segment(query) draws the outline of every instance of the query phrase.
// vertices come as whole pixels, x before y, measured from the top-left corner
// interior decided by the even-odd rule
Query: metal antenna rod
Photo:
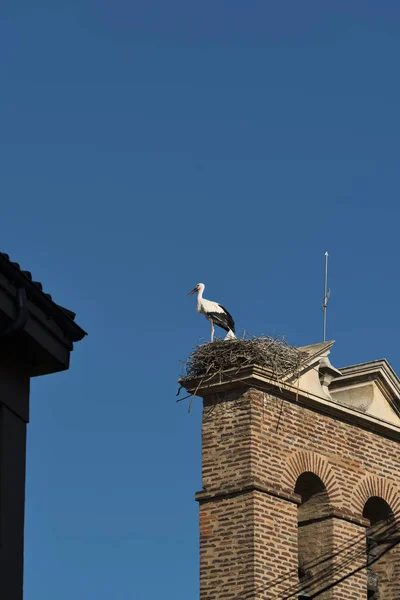
[[[330,291],[328,288],[328,253],[326,250],[325,255],[325,272],[324,289],[323,310],[323,341],[326,342],[326,332],[327,312],[327,307],[330,296]]]

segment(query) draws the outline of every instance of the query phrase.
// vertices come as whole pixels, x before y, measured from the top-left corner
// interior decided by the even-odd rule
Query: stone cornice
[[[189,393],[202,397],[217,393],[229,391],[240,388],[254,388],[284,399],[290,402],[294,402],[321,413],[389,438],[400,441],[400,427],[373,416],[369,415],[351,407],[345,406],[333,400],[317,396],[298,387],[295,382],[291,383],[278,381],[271,370],[254,365],[244,367],[239,370],[235,369],[230,369],[210,378],[199,378],[185,381],[185,387]]]
[[[279,498],[285,501],[300,505],[302,501],[301,496],[286,489],[280,486],[258,482],[253,479],[248,479],[231,486],[213,490],[204,490],[198,491],[195,495],[195,500],[200,503],[206,503],[225,498],[230,498],[256,491]],[[330,507],[325,515],[313,520],[324,520],[330,518],[335,518],[356,524],[367,528],[370,524],[369,520],[358,515],[343,511],[335,507]],[[300,524],[305,524],[309,521],[305,521]]]
[[[268,494],[296,504],[301,504],[301,497],[297,494],[294,493],[279,486],[269,485],[257,482],[251,478],[231,486],[222,488],[217,490],[208,491],[204,490],[200,491],[195,494],[195,500],[201,503],[203,503],[226,497],[232,497],[248,493],[253,491],[257,491]]]
[[[299,526],[309,525],[309,523],[321,521],[329,519],[334,518],[356,524],[366,528],[370,526],[370,522],[369,520],[357,515],[342,511],[334,507],[330,507],[330,508],[325,515],[312,519],[304,520],[299,522]]]

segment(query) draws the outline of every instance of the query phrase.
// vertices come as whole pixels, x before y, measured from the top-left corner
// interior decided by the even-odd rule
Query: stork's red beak
[[[197,285],[196,287],[191,290],[191,291],[186,294],[188,296],[190,296],[197,292],[198,290]]]

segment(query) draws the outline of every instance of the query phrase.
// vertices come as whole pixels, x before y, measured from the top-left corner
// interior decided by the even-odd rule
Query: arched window
[[[321,479],[313,473],[305,472],[298,478],[294,492],[301,496],[302,501],[298,508],[298,557],[299,581],[304,593],[311,593],[317,586],[324,574],[330,569],[333,551],[333,536],[332,523],[330,517],[330,505],[328,493]],[[321,595],[321,600],[328,600],[331,596],[330,590]]]
[[[400,559],[399,546],[390,549],[399,534],[399,528],[395,521],[391,508],[383,498],[373,496],[367,501],[364,508],[363,516],[371,521],[367,533],[367,570],[368,574],[367,583],[367,600],[382,600],[400,597]]]

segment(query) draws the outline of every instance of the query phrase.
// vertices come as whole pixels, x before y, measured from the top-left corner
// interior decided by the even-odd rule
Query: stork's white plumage
[[[197,312],[204,314],[207,319],[211,322],[211,342],[214,338],[214,326],[217,325],[228,332],[224,339],[227,340],[236,338],[235,333],[235,324],[233,318],[226,309],[216,302],[211,301],[203,298],[203,292],[206,286],[202,283],[198,283],[187,295],[191,295],[197,292]]]

